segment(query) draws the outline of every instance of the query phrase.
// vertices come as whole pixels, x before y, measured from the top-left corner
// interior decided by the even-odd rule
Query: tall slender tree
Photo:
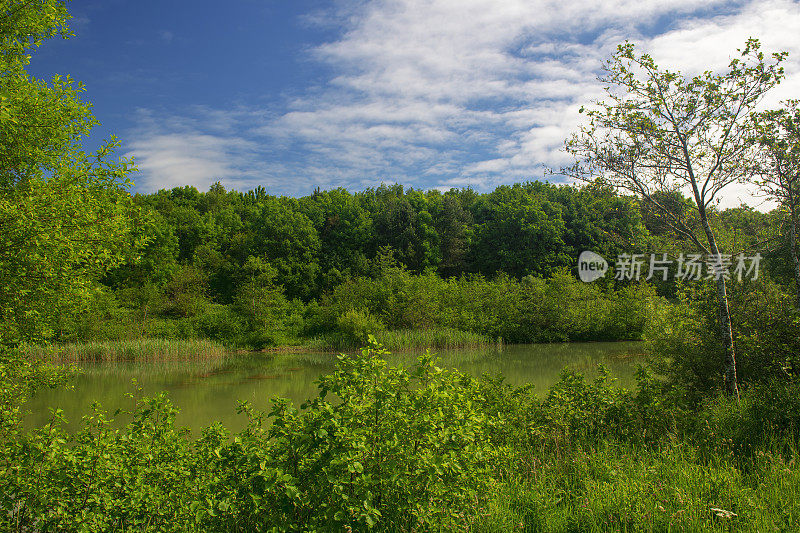
[[[590,122],[566,142],[566,150],[577,158],[576,164],[561,171],[581,179],[594,179],[599,175],[617,187],[632,192],[661,216],[667,226],[687,239],[706,255],[719,258],[721,253],[709,217],[725,188],[752,177],[751,166],[746,163],[753,154],[751,114],[766,92],[779,83],[784,74],[781,65],[787,54],[778,52],[767,59],[761,51],[758,39],[749,39],[723,73],[704,72],[693,77],[660,68],[649,54],[638,54],[631,43],[622,44],[607,62],[599,79],[605,85],[607,99],[584,111]],[[715,276],[720,338],[725,349],[724,378],[726,391],[738,397],[736,359],[725,277]],[[686,192],[692,200],[701,230],[689,226],[683,213],[676,213],[670,205],[660,201],[676,191]]]

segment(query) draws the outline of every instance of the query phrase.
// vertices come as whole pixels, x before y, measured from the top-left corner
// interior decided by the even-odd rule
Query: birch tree
[[[637,53],[633,44],[625,42],[605,63],[599,80],[605,85],[606,100],[595,102],[591,109],[580,109],[588,118],[588,124],[566,142],[566,150],[576,158],[575,165],[561,170],[565,174],[585,180],[601,177],[613,185],[634,194],[646,205],[661,216],[665,225],[690,242],[704,255],[719,258],[721,253],[709,217],[727,186],[752,178],[752,166],[745,163],[753,152],[751,115],[766,92],[779,83],[783,76],[782,62],[787,54],[778,52],[766,58],[757,39],[749,39],[723,73],[708,71],[692,77],[658,67],[651,55]],[[736,358],[725,276],[717,276],[715,280],[720,339],[725,351],[723,374],[726,391],[737,397]],[[692,200],[699,227],[686,223],[686,216],[660,200],[671,196],[677,191],[687,194]]]

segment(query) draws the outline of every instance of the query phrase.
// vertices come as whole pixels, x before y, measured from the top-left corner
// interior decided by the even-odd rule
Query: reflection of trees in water
[[[132,401],[125,397],[126,393],[150,395],[166,390],[173,402],[181,411],[177,418],[178,425],[185,425],[197,430],[219,420],[232,431],[243,427],[245,418],[236,414],[237,401],[248,400],[258,409],[270,409],[270,399],[277,396],[288,398],[298,405],[318,392],[315,383],[319,376],[333,370],[337,356],[332,354],[233,354],[223,361],[141,363],[115,363],[84,365],[84,371],[74,379],[74,390],[57,389],[42,392],[27,404],[32,413],[27,420],[31,427],[46,423],[51,407],[61,407],[72,428],[76,428],[82,416],[88,413],[93,401],[97,399],[110,414],[119,408],[129,409]],[[480,349],[445,350],[438,352],[441,367],[457,369],[476,376],[502,374],[508,383],[519,385],[529,383],[542,395],[557,379],[565,366],[591,377],[596,374],[598,362],[606,365],[622,386],[633,386],[636,357],[628,357],[641,351],[641,343],[583,343],[577,344],[521,345],[494,346]],[[417,354],[409,352],[387,356],[389,364],[410,367],[416,363]]]
[[[539,393],[546,391],[559,377],[563,369],[568,368],[579,372],[591,377],[597,375],[597,366],[601,363],[609,369],[621,386],[631,387],[635,384],[634,375],[636,363],[642,359],[630,355],[641,353],[641,343],[582,343],[578,344],[511,345],[498,350],[458,354],[460,361],[448,360],[450,364],[465,372],[475,375],[486,373],[493,375],[502,374],[508,382],[515,385],[532,384]]]

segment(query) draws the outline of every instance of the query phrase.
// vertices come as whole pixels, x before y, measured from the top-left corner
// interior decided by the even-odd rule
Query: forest
[[[468,188],[418,190],[394,183],[360,191],[318,189],[303,198],[274,195],[262,187],[247,191],[185,187],[145,194],[132,193],[136,162],[115,156],[116,138],[87,153],[82,142],[97,122],[79,84],[67,76],[39,81],[26,71],[32,53],[50,38],[69,37],[69,14],[63,2],[0,0],[0,458],[0,529],[7,531],[668,531],[797,530],[800,526],[800,262],[798,252],[800,173],[800,113],[794,100],[767,111],[758,108],[762,95],[782,81],[784,53],[767,54],[750,38],[723,74],[707,72],[690,79],[664,69],[627,42],[607,62],[604,82],[626,90],[585,113],[591,122],[564,145],[577,162],[550,176],[481,192]],[[158,357],[211,358],[264,357],[289,348],[320,351],[336,361],[335,370],[318,378],[318,394],[299,405],[277,397],[265,412],[243,402],[237,408],[249,422],[240,432],[216,423],[195,434],[175,424],[177,409],[167,394],[131,395],[130,408],[113,414],[95,404],[75,431],[56,409],[45,426],[25,428],[26,402],[42,390],[69,386],[79,368],[64,363],[154,359]],[[475,345],[639,340],[644,354],[632,389],[621,388],[603,367],[595,380],[567,368],[548,391],[507,384],[502,376],[472,375],[444,366],[434,353],[439,349]],[[741,279],[707,265],[697,280],[662,276],[646,263],[639,278],[616,275],[614,262],[627,254],[710,257],[759,256],[760,269]],[[716,201],[733,184],[753,185],[771,207],[723,207]],[[578,256],[592,250],[613,264],[605,277],[587,284],[578,278]],[[392,350],[419,353],[416,366],[388,364]]]
[[[395,185],[353,194],[344,190],[320,191],[302,198],[268,196],[265,191],[227,192],[219,184],[203,193],[189,187],[133,197],[133,241],[147,242],[136,256],[104,274],[87,309],[79,309],[71,316],[60,313],[50,327],[59,343],[146,337],[211,338],[227,345],[257,349],[309,339],[335,346],[359,346],[370,332],[392,330],[448,329],[511,342],[638,339],[643,329],[644,309],[655,293],[645,286],[583,285],[570,273],[581,250],[592,249],[611,258],[634,246],[644,250],[657,244],[635,202],[598,183],[584,188],[529,182],[479,194],[469,189],[421,192]],[[773,216],[747,211],[726,213],[725,218],[747,217],[766,231]]]

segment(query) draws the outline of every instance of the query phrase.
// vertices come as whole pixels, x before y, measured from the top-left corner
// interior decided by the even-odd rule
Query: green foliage
[[[33,433],[27,441],[15,443],[9,451],[17,461],[3,463],[2,507],[12,512],[3,514],[4,530],[24,531],[33,526],[42,531],[92,531],[118,529],[134,529],[142,531],[181,531],[194,520],[189,503],[199,498],[204,485],[187,482],[191,474],[190,443],[185,433],[173,427],[175,410],[162,395],[135,406],[133,421],[122,430],[112,428],[110,420],[98,409],[84,419],[84,429],[73,435],[68,435],[61,429],[59,412],[55,412],[52,424]]]
[[[240,410],[249,417],[249,426],[234,436],[218,425],[209,427],[197,439],[174,427],[175,410],[164,396],[134,401],[125,426],[94,409],[78,433],[66,433],[58,412],[47,427],[3,441],[0,470],[0,527],[9,531],[73,531],[102,530],[173,531],[448,530],[645,531],[654,529],[727,530],[734,526],[744,529],[794,529],[800,519],[796,439],[800,410],[797,387],[783,384],[744,391],[740,406],[724,396],[695,407],[675,389],[642,370],[637,393],[616,388],[606,374],[591,382],[570,371],[540,400],[527,388],[514,388],[495,378],[474,378],[438,368],[428,353],[411,369],[390,367],[379,357],[385,352],[375,345],[354,356],[340,356],[335,372],[319,379],[319,394],[298,408],[277,398],[267,414],[243,404]]]
[[[255,205],[247,206],[247,215],[244,219],[244,239],[231,249],[231,253],[240,258],[242,264],[251,256],[263,258],[277,270],[276,281],[285,287],[289,297],[308,297],[315,292],[315,285],[318,273],[318,265],[317,258],[320,247],[319,237],[310,219],[302,213],[295,199],[270,197]]]
[[[508,342],[537,342],[638,339],[659,301],[652,288],[644,284],[606,291],[596,285],[582,283],[565,271],[559,270],[549,279],[527,277],[520,281],[501,274],[491,281],[476,275],[445,280],[433,274],[414,275],[397,266],[387,266],[377,278],[358,278],[343,283],[321,299],[320,305],[309,309],[307,324],[310,333],[321,333],[340,316],[353,308],[366,310],[382,319],[390,330],[420,330],[442,328],[474,333],[495,339],[499,336]]]
[[[0,31],[0,191],[0,344],[12,345],[24,340],[48,338],[54,334],[59,317],[85,304],[99,277],[142,243],[132,235],[130,217],[133,207],[125,187],[127,174],[132,168],[128,160],[114,161],[110,159],[116,141],[105,143],[92,156],[81,149],[82,140],[97,122],[91,113],[89,104],[80,100],[78,94],[83,89],[69,78],[56,77],[49,83],[29,77],[25,71],[31,52],[47,37],[70,35],[65,25],[68,16],[62,2],[52,1],[21,2],[5,0],[0,3],[3,22]]]
[[[457,511],[491,481],[483,467],[491,452],[483,434],[483,417],[476,404],[473,389],[463,384],[463,375],[438,369],[428,356],[413,370],[390,368],[366,350],[360,358],[341,357],[336,373],[320,380],[320,396],[298,412],[283,403],[277,403],[273,411],[275,420],[268,434],[275,442],[274,455],[279,471],[288,473],[291,480],[272,502],[264,501],[266,509],[281,509],[300,517],[307,527],[366,529],[379,521],[389,529],[427,528],[463,522],[467,518]]]
[[[176,271],[173,277],[165,284],[163,291],[165,298],[161,312],[167,316],[182,317],[193,317],[201,314],[210,303],[206,295],[208,288],[206,275],[203,271],[190,265],[181,265]]]
[[[565,229],[559,206],[548,201],[540,196],[528,194],[522,186],[500,187],[481,201],[476,218],[478,222],[474,252],[476,269],[484,273],[503,271],[518,277],[533,273],[547,275],[553,270],[554,266],[569,264],[571,258],[559,255],[564,246],[562,238]]]
[[[344,344],[349,346],[358,345],[363,345],[371,333],[379,333],[385,329],[385,325],[377,318],[373,316],[367,311],[361,311],[352,309],[337,317],[335,332],[340,336]]]
[[[741,284],[732,285],[730,295],[732,316],[737,350],[737,370],[742,386],[773,381],[788,381],[796,378],[800,368],[798,357],[800,350],[800,322],[791,296],[785,288],[762,276],[756,281],[747,280]],[[675,383],[698,395],[720,389],[722,377],[719,369],[724,357],[724,350],[717,334],[719,318],[713,300],[715,295],[710,285],[702,284],[696,287],[686,287],[678,302],[666,308],[661,316],[651,321],[647,335],[650,342],[649,352],[653,354],[661,370]]]
[[[96,288],[96,281],[104,272],[106,267],[122,260],[124,251],[132,245],[127,240],[130,228],[126,214],[126,193],[109,183],[88,183],[79,178],[70,176],[63,178],[54,176],[46,181],[32,180],[12,193],[0,195],[0,230],[3,242],[0,247],[0,343],[13,343],[23,339],[42,339],[55,335],[61,315],[75,312],[87,303]]]
[[[239,287],[233,301],[233,309],[242,318],[248,337],[245,343],[255,348],[260,348],[269,344],[275,344],[286,337],[298,334],[292,326],[299,319],[297,316],[304,306],[299,302],[289,302],[284,295],[283,287],[275,283],[277,272],[272,266],[258,258],[249,257],[243,269],[247,277]]]
[[[230,345],[235,345],[240,339],[246,329],[245,324],[241,316],[237,314],[229,307],[214,304],[210,306],[200,315],[193,320],[195,330],[200,336]]]
[[[2,508],[12,512],[0,514],[4,529],[24,530],[34,524],[41,530],[69,531],[134,528],[141,531],[184,531],[191,528],[212,531],[286,531],[344,529],[367,530],[379,523],[387,529],[438,529],[467,524],[473,518],[468,505],[495,482],[486,467],[494,455],[481,406],[485,399],[473,381],[458,373],[437,368],[427,353],[414,369],[390,368],[376,356],[385,352],[375,345],[355,357],[341,356],[335,372],[320,379],[318,396],[297,409],[278,399],[269,415],[242,407],[251,419],[248,428],[231,440],[220,427],[211,427],[196,441],[174,427],[175,410],[163,396],[135,403],[130,424],[116,429],[99,409],[84,420],[84,429],[71,436],[63,431],[58,412],[50,425],[11,445],[0,461]]]
[[[7,192],[15,186],[32,178],[40,178],[50,172],[60,173],[73,162],[61,159],[66,154],[74,155],[78,147],[77,139],[88,133],[97,122],[91,114],[88,104],[79,100],[78,95],[84,88],[69,78],[55,77],[50,84],[28,76],[25,70],[33,52],[46,39],[58,36],[68,38],[71,34],[65,23],[70,18],[62,1],[38,0],[30,2],[3,0],[0,4],[0,76],[0,146],[0,190]]]
[[[544,402],[543,409],[547,422],[546,426],[557,431],[563,439],[581,441],[615,435],[632,428],[633,424],[631,420],[634,412],[630,405],[630,397],[629,392],[609,386],[608,372],[601,368],[601,373],[594,383],[587,384],[583,376],[570,371],[564,371],[559,382],[551,388]]]
[[[68,17],[64,3],[51,0],[26,1],[4,0],[0,2],[0,175],[0,449],[5,453],[18,436],[22,402],[39,388],[63,384],[64,372],[47,364],[27,360],[10,347],[55,337],[64,326],[89,308],[99,290],[97,282],[110,268],[118,265],[144,243],[133,233],[131,217],[135,210],[125,187],[131,166],[128,160],[111,161],[115,140],[105,143],[91,156],[82,150],[83,139],[97,123],[90,110],[90,105],[78,97],[83,88],[67,77],[56,76],[50,83],[30,77],[25,71],[31,52],[49,37],[70,35],[65,25]],[[14,497],[3,491],[3,521],[14,507]],[[0,466],[0,477],[6,478],[8,462]]]
[[[275,284],[282,285],[289,298],[299,297],[306,301],[352,278],[370,274],[370,266],[389,250],[399,265],[416,274],[435,272],[452,277],[475,271],[491,277],[499,270],[518,277],[531,273],[547,276],[558,268],[570,267],[581,250],[590,249],[612,256],[628,244],[647,238],[636,204],[599,183],[582,189],[533,182],[502,188],[483,196],[467,190],[421,192],[394,184],[353,194],[343,190],[315,191],[312,195],[298,199],[251,193],[226,192],[218,183],[207,194],[185,187],[137,197],[137,203],[153,214],[145,232],[151,241],[142,256],[107,280],[116,287],[164,278],[156,269],[174,270],[173,260],[203,268],[209,280],[210,296],[219,303],[228,304],[247,275],[247,261],[253,256],[275,268]]]

